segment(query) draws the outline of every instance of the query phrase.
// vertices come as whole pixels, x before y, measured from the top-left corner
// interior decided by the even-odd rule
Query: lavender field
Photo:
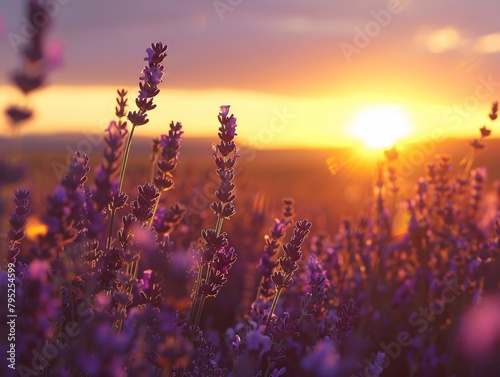
[[[23,133],[27,122],[37,122],[39,109],[29,105],[35,95],[42,96],[53,60],[45,46],[49,22],[24,41],[10,85],[22,95],[23,101],[10,103],[4,110],[9,131],[0,136],[0,188],[1,298],[0,367],[2,376],[107,376],[356,377],[401,376],[424,377],[500,377],[500,190],[498,102],[493,96],[484,99],[473,138],[435,136],[424,140],[411,136],[403,143],[399,135],[388,145],[377,144],[377,132],[368,136],[365,147],[349,144],[332,147],[259,147],[241,138],[250,122],[231,101],[220,103],[204,121],[205,133],[200,136],[182,119],[163,119],[156,137],[145,136],[144,130],[151,129],[161,108],[160,92],[168,91],[168,60],[183,50],[172,49],[168,41],[153,41],[135,61],[142,70],[135,91],[118,88],[104,128],[98,133],[82,129],[77,132]],[[36,20],[49,3],[29,0],[26,18]],[[291,129],[278,130],[272,120],[273,138],[285,137]],[[397,109],[395,129],[406,126]],[[305,140],[310,126],[304,123],[298,128]],[[376,122],[377,111],[365,111],[370,122]],[[279,115],[284,125],[296,115]],[[52,102],[49,111],[59,112],[58,104]],[[361,128],[361,134],[368,134],[371,128]]]

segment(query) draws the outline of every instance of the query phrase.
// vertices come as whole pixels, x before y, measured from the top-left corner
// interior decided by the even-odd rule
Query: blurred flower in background
[[[47,69],[48,71],[52,71],[63,67],[64,63],[63,59],[64,45],[62,41],[58,39],[53,39],[48,41],[44,47],[44,53],[46,61]]]
[[[500,296],[487,297],[478,303],[469,307],[464,316],[460,328],[458,342],[459,348],[463,351],[465,355],[473,359],[486,359],[494,355],[498,355],[498,351],[500,347]]]

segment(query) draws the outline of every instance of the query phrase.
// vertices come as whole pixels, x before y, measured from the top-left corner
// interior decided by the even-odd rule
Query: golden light
[[[30,240],[32,241],[36,241],[37,240],[39,236],[45,235],[48,229],[47,225],[41,222],[42,221],[35,217],[31,217],[29,221],[28,225],[25,230],[26,237]]]
[[[350,133],[359,139],[368,147],[374,149],[384,149],[392,147],[398,141],[402,138],[410,134],[412,128],[408,118],[408,114],[403,107],[396,105],[379,105],[359,111],[350,127]]]
[[[500,33],[492,33],[494,34],[489,34],[481,37],[477,39],[474,46],[475,50],[479,53],[487,53],[485,54],[494,53],[500,51]]]
[[[459,46],[461,39],[460,35],[456,29],[450,27],[446,27],[448,28],[441,29],[434,32],[428,37],[427,42],[427,46],[430,52],[435,53],[442,53],[446,51],[455,49]]]

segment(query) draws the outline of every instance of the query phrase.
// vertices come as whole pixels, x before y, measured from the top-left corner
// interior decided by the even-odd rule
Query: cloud
[[[443,28],[432,30],[427,30],[419,33],[416,38],[418,44],[424,47],[428,51],[434,54],[440,54],[449,51],[463,48],[466,42],[462,37],[457,29],[450,27]]]
[[[165,70],[170,74],[166,83],[171,87],[189,89],[227,88],[298,95],[321,91],[326,92],[339,85],[340,81],[346,82],[361,76],[374,75],[374,67],[382,67],[379,76],[400,66],[411,72],[414,67],[408,64],[436,66],[434,59],[441,59],[440,54],[465,48],[484,54],[492,54],[498,48],[494,37],[481,39],[497,31],[496,15],[500,12],[500,3],[484,6],[448,0],[437,2],[429,0],[400,0],[405,4],[403,12],[394,15],[389,23],[361,54],[353,65],[347,64],[339,47],[340,42],[353,43],[356,28],[364,28],[367,23],[373,21],[373,13],[387,9],[389,0],[364,0],[349,2],[318,0],[310,3],[302,0],[250,1],[221,0],[228,4],[236,4],[221,20],[211,1],[197,0],[186,2],[167,0],[105,2],[98,0],[77,1],[73,0],[61,6],[54,20],[52,35],[63,39],[65,67],[51,77],[51,82],[81,85],[137,85],[137,79],[142,66],[142,54],[150,42],[162,41],[170,46]],[[6,8],[2,10],[5,16],[5,33],[21,31],[22,2],[7,2]],[[0,42],[0,53],[5,67],[15,67],[17,58],[3,36]],[[418,44],[411,43],[417,34]],[[0,78],[0,84],[5,81],[5,75]]]
[[[282,33],[308,35],[326,35],[333,37],[346,34],[346,31],[350,31],[357,25],[352,20],[334,17],[317,19],[300,15],[289,15],[291,16],[279,17],[266,25],[270,30]]]
[[[462,34],[455,27],[447,27],[438,29],[421,31],[415,39],[418,45],[433,54],[441,54],[450,51],[462,51],[468,54],[491,54],[500,52],[500,33],[492,33],[468,38]]]
[[[453,50],[459,48],[461,44],[461,38],[459,33],[456,29],[452,28],[445,28],[436,31],[430,35],[427,39],[427,46],[429,50],[434,53],[441,53],[449,50]]]
[[[480,37],[475,40],[474,46],[474,50],[478,53],[485,54],[489,54],[493,53],[500,52],[500,33],[491,33],[493,34],[488,34]]]

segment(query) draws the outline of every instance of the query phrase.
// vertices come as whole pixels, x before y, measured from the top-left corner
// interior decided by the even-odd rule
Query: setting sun
[[[411,132],[412,128],[406,112],[401,106],[393,105],[380,105],[359,111],[350,127],[350,133],[361,140],[367,147],[375,149],[392,147],[397,141],[406,136]]]

